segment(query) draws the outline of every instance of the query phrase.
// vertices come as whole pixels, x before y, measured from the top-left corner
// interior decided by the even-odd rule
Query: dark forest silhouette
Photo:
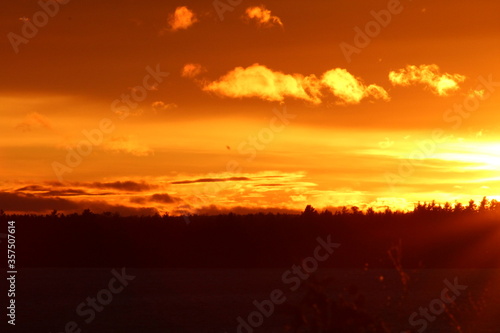
[[[284,267],[296,263],[310,255],[318,236],[331,235],[333,241],[342,244],[337,253],[324,264],[329,267],[394,267],[394,261],[388,250],[401,243],[401,264],[405,267],[457,267],[479,268],[498,267],[500,255],[498,246],[500,221],[500,205],[498,201],[484,199],[478,204],[471,200],[467,206],[455,204],[418,203],[412,212],[391,211],[388,207],[384,212],[375,212],[372,208],[364,212],[357,207],[343,208],[335,212],[327,211],[319,212],[309,205],[301,214],[258,214],[238,215],[231,213],[223,215],[207,216],[192,215],[188,217],[163,215],[143,216],[123,216],[109,212],[97,214],[87,209],[80,214],[61,214],[56,211],[46,215],[8,215],[1,211],[0,218],[4,220],[16,220],[19,237],[19,260],[27,266],[57,266],[72,267],[124,265],[142,267]]]
[[[363,211],[356,207],[320,212],[308,205],[301,214],[280,214],[266,213],[239,215],[233,213],[209,216],[194,215],[184,216],[155,215],[151,216],[121,216],[117,213],[107,212],[98,214],[86,209],[80,214],[63,214],[56,211],[45,215],[0,213],[1,221],[16,220],[16,258],[25,268],[34,267],[47,268],[59,267],[63,268],[102,267],[105,271],[111,267],[126,267],[132,271],[142,268],[137,275],[143,275],[153,267],[162,268],[148,275],[150,279],[138,279],[132,291],[141,297],[141,308],[145,297],[153,285],[156,299],[166,298],[161,304],[148,305],[151,311],[162,313],[157,320],[169,328],[171,318],[168,312],[171,296],[169,272],[182,271],[188,281],[205,281],[204,272],[226,272],[225,268],[243,268],[241,280],[249,268],[289,268],[312,256],[320,236],[323,240],[330,234],[332,242],[341,244],[320,266],[324,268],[338,268],[342,271],[358,272],[357,278],[349,281],[342,280],[339,275],[331,272],[323,278],[319,272],[313,272],[288,301],[276,308],[276,316],[268,320],[280,324],[284,332],[362,332],[383,333],[409,326],[407,317],[421,305],[415,303],[409,295],[423,292],[429,300],[437,296],[419,285],[420,272],[444,268],[448,277],[453,278],[455,268],[500,268],[500,203],[485,198],[477,204],[471,200],[467,205],[455,204],[418,203],[411,212],[392,211],[388,208],[380,212],[370,209]],[[447,307],[445,313],[432,324],[448,331],[462,332],[462,328],[474,329],[480,315],[494,308],[494,302],[482,296],[490,287],[480,285],[480,291],[461,298]],[[388,298],[382,303],[374,303],[371,293],[381,288]],[[368,277],[374,274],[386,274],[387,278],[379,281],[374,290],[369,289],[373,284]],[[64,276],[58,276],[50,290],[57,290]],[[233,330],[236,322],[232,316],[227,323]],[[342,292],[331,292],[343,281]],[[248,310],[238,310],[235,316],[246,314]],[[272,290],[276,285],[265,287],[265,291]],[[59,325],[55,318],[51,328]],[[441,284],[441,278],[432,278]],[[192,270],[176,268],[202,268]],[[287,285],[278,285],[285,290]],[[225,283],[238,284],[229,280]]]

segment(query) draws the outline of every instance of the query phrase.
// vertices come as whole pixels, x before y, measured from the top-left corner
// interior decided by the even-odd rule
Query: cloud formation
[[[229,178],[204,178],[193,180],[189,180],[175,181],[170,184],[184,184],[203,183],[219,182],[234,181],[248,181],[251,179],[247,177],[231,177]]]
[[[193,78],[197,76],[206,71],[200,64],[189,63],[185,65],[184,64],[183,70],[182,68],[181,75],[182,77]]]
[[[362,99],[367,98],[379,99],[387,101],[390,100],[388,93],[381,87],[374,84],[366,86],[363,84],[361,79],[357,78],[344,69],[338,68],[325,72],[322,77],[322,83],[330,89],[332,93],[340,99],[343,103],[350,104],[358,104]]]
[[[441,74],[438,65],[433,64],[431,65],[422,65],[418,66],[412,65],[408,65],[404,68],[396,71],[391,71],[389,74],[389,79],[393,85],[408,86],[416,84],[421,84],[430,89],[435,94],[441,96],[446,96],[450,93],[459,89],[459,83],[463,82],[466,78],[465,76],[458,74],[448,74],[450,73]]]
[[[150,201],[161,203],[173,203],[177,201],[177,199],[173,198],[173,197],[166,193],[158,193],[152,195]]]
[[[163,192],[149,194],[151,190],[156,189],[159,185],[146,183],[145,181],[113,181],[111,182],[70,182],[65,184],[57,182],[45,182],[41,185],[26,185],[13,190],[0,190],[0,208],[11,213],[21,212],[40,213],[47,213],[55,210],[65,213],[71,213],[80,212],[85,209],[100,213],[107,211],[119,213],[123,215],[150,215],[159,212],[155,206],[179,202],[183,200]],[[142,205],[144,207],[128,206],[128,202]]]
[[[91,196],[96,194],[90,193],[80,189],[74,189],[52,190],[51,188],[37,185],[32,185],[30,186],[26,186],[15,190],[16,193],[27,195],[32,195],[36,194],[37,196],[44,197],[61,197],[82,196]]]
[[[0,201],[2,204],[1,208],[8,212],[25,211],[28,207],[31,212],[37,212],[37,213],[55,209],[60,210],[65,210],[78,209],[79,205],[76,203],[66,199],[58,198],[46,198],[31,194],[17,193],[9,193],[0,191]]]
[[[130,202],[139,204],[152,203],[170,204],[175,203],[181,201],[180,199],[173,197],[170,195],[166,193],[157,193],[150,196],[145,197],[143,196],[130,198]]]
[[[129,191],[138,192],[145,191],[153,189],[157,187],[156,185],[149,184],[143,181],[142,182],[128,181],[117,181],[113,182],[104,182],[82,183],[77,183],[77,185],[85,187],[93,188],[106,189],[114,189],[124,191]]]
[[[17,128],[25,132],[26,131],[30,131],[36,128],[44,128],[49,130],[52,131],[54,130],[53,126],[48,118],[41,114],[37,112],[32,112],[25,117],[23,121],[18,124],[17,123],[16,129]]]
[[[171,31],[176,31],[186,29],[188,28],[198,21],[196,14],[185,6],[180,6],[182,7],[177,7],[174,13],[170,15],[168,21],[169,27]]]
[[[226,207],[214,205],[210,205],[206,206],[203,206],[197,209],[196,213],[200,215],[214,215],[227,214],[231,213],[243,215],[250,214],[266,214],[270,213],[275,214],[300,214],[302,210],[282,207],[254,207],[244,206]],[[183,211],[174,211],[174,213],[182,214],[186,212]]]
[[[274,71],[260,64],[254,64],[246,68],[237,67],[215,81],[204,84],[203,90],[217,94],[221,96],[233,98],[247,98],[256,97],[267,101],[282,102],[288,97],[299,99],[315,104],[321,104],[324,96],[321,89],[328,89],[338,100],[338,104],[356,104],[365,98],[389,100],[389,96],[385,89],[374,84],[365,86],[361,79],[355,77],[344,69],[338,68],[327,71],[319,80],[314,74],[307,76],[296,74],[286,74],[278,71]]]
[[[115,137],[104,143],[102,147],[105,151],[109,151],[118,153],[128,153],[137,156],[146,156],[151,155],[155,152],[152,149],[145,145],[138,142],[135,138],[131,137]]]
[[[154,101],[151,106],[154,112],[165,111],[165,110],[177,108],[177,104],[173,103],[166,103],[162,101]]]
[[[138,182],[134,181],[114,181],[112,182],[69,182],[65,184],[50,182],[45,182],[44,185],[28,185],[16,189],[15,193],[26,195],[36,195],[42,197],[50,196],[55,197],[82,196],[114,196],[118,194],[125,194],[128,192],[145,192],[153,190],[159,187],[158,185],[150,184],[143,181]],[[102,190],[109,190],[103,193]]]
[[[255,21],[258,26],[263,27],[268,27],[279,26],[283,27],[283,24],[280,18],[272,15],[270,10],[266,9],[262,4],[261,6],[255,6],[247,8],[245,12],[245,17],[250,21]]]
[[[307,93],[308,87],[308,80],[303,76],[299,74],[295,74],[291,75],[271,70],[264,66],[258,64],[254,64],[246,68],[238,67],[234,69],[216,81],[206,84],[203,88],[203,90],[216,93],[220,95],[233,98],[256,97],[269,101],[274,101],[283,102],[286,97],[292,97],[309,101],[313,103],[320,103],[319,99],[314,97]]]

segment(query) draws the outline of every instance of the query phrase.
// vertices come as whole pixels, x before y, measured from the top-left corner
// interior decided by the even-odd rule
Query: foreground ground
[[[89,315],[77,315],[76,308],[89,297],[96,297],[101,290],[107,288],[112,275],[112,268],[33,268],[20,271],[18,285],[18,307],[17,332],[64,332],[65,325],[73,320],[83,332],[139,332],[206,333],[238,332],[238,317],[246,318],[256,310],[253,300],[261,302],[269,298],[270,293],[276,289],[282,290],[286,299],[284,303],[276,306],[273,312],[254,332],[284,332],[294,321],[294,311],[304,300],[310,289],[310,282],[332,278],[327,282],[321,282],[328,296],[337,301],[340,297],[353,304],[359,298],[364,299],[364,310],[374,317],[380,318],[391,332],[417,332],[421,325],[413,326],[409,324],[409,316],[421,307],[428,307],[433,300],[440,298],[446,279],[452,282],[456,277],[459,283],[468,287],[446,311],[427,324],[426,332],[458,332],[489,333],[498,332],[500,320],[497,314],[497,301],[500,297],[500,270],[427,270],[409,271],[408,293],[406,297],[400,274],[395,270],[370,270],[319,269],[313,278],[305,280],[296,291],[291,291],[290,284],[283,283],[282,274],[288,269],[164,269],[126,268],[126,274],[135,277],[120,293],[114,294],[112,300],[88,323]]]

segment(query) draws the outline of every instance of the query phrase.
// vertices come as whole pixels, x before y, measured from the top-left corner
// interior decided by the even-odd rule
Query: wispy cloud
[[[169,26],[169,30],[174,31],[182,30],[188,28],[198,21],[196,14],[185,6],[181,6],[176,8],[175,12],[169,16],[168,21]]]
[[[447,73],[441,74],[440,71],[439,66],[435,64],[423,65],[418,66],[412,65],[408,65],[404,68],[396,71],[391,71],[389,74],[389,79],[393,85],[406,86],[417,84],[421,84],[425,86],[435,94],[441,96],[446,96],[450,93],[459,89],[459,83],[463,82],[466,78],[464,75]]]
[[[86,195],[91,196],[98,195],[102,196],[122,194],[128,192],[147,192],[158,188],[159,186],[155,184],[151,184],[144,181],[115,181],[111,182],[70,182],[64,183],[44,182],[43,185],[28,185],[15,189],[16,193],[46,196],[67,196]],[[103,193],[102,190],[109,190]]]
[[[197,76],[206,71],[200,64],[190,63],[189,63],[185,65],[184,64],[181,74],[182,77],[193,78]]]
[[[269,27],[278,26],[283,27],[283,23],[279,17],[272,15],[271,11],[265,8],[262,4],[261,6],[255,6],[247,8],[245,12],[245,17],[247,20],[255,22],[258,26],[263,27]]]
[[[155,152],[152,149],[145,145],[140,143],[133,137],[125,137],[115,137],[106,142],[102,146],[104,150],[119,153],[128,153],[137,156],[146,156],[151,155]]]
[[[192,180],[189,180],[175,181],[170,184],[184,184],[203,183],[219,182],[234,181],[246,181],[250,180],[250,178],[244,177],[232,177],[228,178],[204,178]]]
[[[157,212],[157,208],[154,207],[183,201],[181,199],[162,192],[151,194],[151,190],[158,189],[159,185],[147,183],[143,181],[113,181],[111,182],[71,182],[65,183],[45,182],[40,185],[28,185],[12,190],[0,190],[0,201],[7,212],[24,212],[45,213],[55,210],[66,213],[80,212],[84,209],[90,209],[94,212],[102,212],[106,211],[117,212],[124,215],[149,215]],[[142,207],[138,207],[127,205],[128,202],[141,204]],[[141,198],[142,202],[136,202],[132,198]]]
[[[170,195],[166,193],[157,193],[152,195],[144,197],[144,196],[130,198],[130,202],[140,204],[150,203],[171,204],[176,203],[183,200],[181,200]]]
[[[472,89],[466,94],[470,97],[478,97],[479,99],[483,99],[485,94],[485,90],[483,89]]]
[[[90,188],[96,188],[113,189],[125,191],[129,191],[138,192],[145,191],[153,189],[157,187],[156,185],[149,184],[145,182],[125,181],[115,181],[113,182],[103,182],[81,183],[77,183],[76,185],[85,187]]]
[[[51,131],[54,131],[54,128],[52,124],[48,118],[41,114],[37,112],[33,112],[26,115],[26,117],[21,122],[17,124],[16,128],[17,128],[23,131],[30,131],[37,128],[44,128]]]
[[[276,214],[298,214],[303,210],[299,209],[286,208],[278,207],[252,207],[246,206],[224,207],[213,205],[204,206],[197,209],[197,214],[204,215],[215,215],[232,213],[244,215],[247,214],[265,214],[269,213]],[[182,214],[184,212],[178,212]]]
[[[21,194],[30,195],[35,194],[41,197],[48,197],[46,196],[53,197],[78,196],[95,195],[80,189],[68,189],[70,188],[59,190],[55,190],[45,186],[35,185],[30,185],[20,188],[16,189],[15,192]]]
[[[177,104],[173,103],[166,103],[162,101],[154,101],[151,106],[154,112],[164,111],[167,110],[177,108]]]
[[[0,192],[0,202],[2,202],[3,208],[9,211],[26,211],[27,207],[33,212],[42,212],[55,209],[60,210],[78,209],[80,207],[76,202],[61,198],[48,198],[32,194]]]

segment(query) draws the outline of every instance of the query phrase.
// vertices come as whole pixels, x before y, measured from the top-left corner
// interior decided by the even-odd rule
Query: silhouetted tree
[[[468,204],[468,205],[465,210],[470,213],[475,212],[476,210],[477,205],[475,204],[474,200],[471,199]]]
[[[321,213],[321,216],[326,217],[332,217],[333,215],[333,214],[330,210],[326,209]]]
[[[464,211],[465,209],[462,204],[463,203],[457,202],[459,203],[456,203],[454,208],[453,211],[455,213],[460,213]]]
[[[500,210],[500,206],[498,201],[496,199],[492,199],[490,203],[490,205],[489,210],[493,212],[498,212]]]
[[[479,210],[480,213],[484,212],[488,209],[489,205],[489,202],[485,195],[480,203]]]
[[[302,214],[302,216],[307,217],[314,217],[319,215],[315,208],[314,209],[311,205],[307,205],[305,209]]]

